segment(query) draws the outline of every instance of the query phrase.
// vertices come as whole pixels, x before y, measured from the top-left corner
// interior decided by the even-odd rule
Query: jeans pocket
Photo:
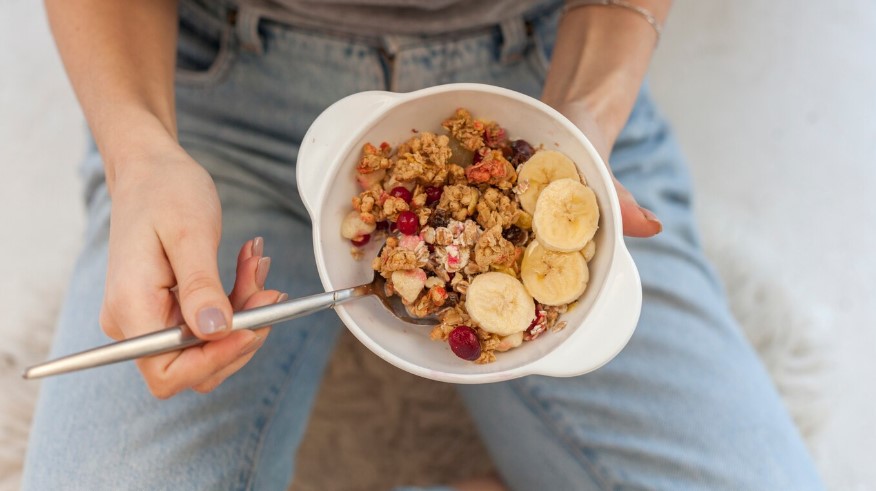
[[[180,5],[179,35],[178,36],[175,79],[178,84],[202,87],[215,85],[226,77],[236,58],[236,46],[232,24],[224,21],[190,2],[183,1]]]

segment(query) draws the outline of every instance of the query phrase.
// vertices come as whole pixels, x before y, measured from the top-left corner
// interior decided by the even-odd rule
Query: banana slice
[[[567,304],[576,300],[585,292],[589,281],[589,269],[583,254],[577,252],[557,252],[546,249],[535,239],[530,244],[524,253],[521,268],[521,278],[526,289],[537,301],[545,305],[556,306]]]
[[[582,184],[576,179],[559,179],[546,186],[539,196],[532,222],[533,230],[538,240],[545,248],[560,252],[580,251],[594,236],[598,228],[599,212],[595,194],[590,188]]]
[[[533,299],[519,280],[506,274],[497,272],[488,272],[476,276],[467,289],[465,306],[468,313],[473,320],[478,323],[483,330],[502,336],[506,336],[526,330],[535,317],[535,305]]]
[[[576,166],[567,156],[560,152],[551,150],[537,152],[527,161],[523,165],[518,176],[518,183],[525,183],[525,191],[518,196],[522,207],[525,211],[531,214],[535,211],[538,196],[547,185],[556,180],[565,178],[580,179]]]
[[[590,239],[581,252],[588,263],[589,263],[595,254],[596,250],[595,241]]]

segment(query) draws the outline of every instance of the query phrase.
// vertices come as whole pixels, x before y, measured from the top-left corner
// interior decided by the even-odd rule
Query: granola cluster
[[[466,295],[473,278],[482,273],[498,271],[519,278],[522,255],[531,238],[531,216],[521,209],[518,197],[517,166],[532,156],[532,147],[522,140],[510,141],[504,128],[494,122],[474,118],[466,109],[460,108],[442,124],[447,134],[419,132],[393,149],[389,143],[364,144],[355,172],[362,191],[352,199],[353,217],[371,232],[355,237],[353,257],[361,257],[360,247],[370,240],[385,240],[380,253],[370,264],[386,281],[387,294],[399,296],[411,315],[421,317],[436,316],[436,325],[429,334],[432,339],[452,342],[453,332],[462,325],[472,328],[479,348],[471,360],[477,363],[488,363],[496,360],[496,353],[517,347],[523,342],[534,340],[544,331],[561,329],[566,324],[557,320],[565,308],[536,305],[535,319],[525,332],[503,337],[481,329],[466,311]]]

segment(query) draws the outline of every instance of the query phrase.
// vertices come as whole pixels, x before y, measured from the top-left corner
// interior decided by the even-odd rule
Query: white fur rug
[[[477,470],[477,465],[459,464],[459,452],[484,454],[473,432],[459,426],[458,420],[452,423],[435,410],[428,421],[392,429],[380,421],[403,421],[407,418],[386,418],[386,411],[407,412],[414,405],[420,415],[439,404],[459,404],[453,391],[397,371],[372,356],[351,339],[345,339],[338,350],[354,356],[335,356],[317,402],[317,411],[329,413],[325,419],[319,413],[312,422],[299,457],[299,473],[292,489],[298,491],[326,489],[320,480],[330,476],[336,480],[338,473],[319,472],[321,455],[356,455],[355,448],[373,448],[376,440],[392,439],[396,452],[405,445],[439,445],[444,449],[421,461],[408,462],[402,477],[396,473],[389,478],[379,469],[391,469],[373,461],[374,453],[366,453],[372,460],[350,461],[349,465],[364,471],[343,474],[357,475],[357,484],[364,489],[378,489],[401,480],[408,483],[429,483],[437,473],[446,479],[451,468],[459,478]],[[827,397],[833,354],[827,333],[827,319],[808,303],[796,298],[788,287],[775,279],[778,275],[770,269],[770,250],[728,230],[726,220],[709,220],[723,225],[703,230],[707,249],[725,281],[732,308],[768,368],[794,419],[811,448],[815,450],[818,434],[827,417]],[[38,384],[21,380],[20,373],[24,367],[44,358],[49,346],[56,309],[50,309],[24,326],[2,325],[0,335],[5,341],[0,351],[0,432],[0,491],[17,489]],[[353,372],[370,378],[384,389],[374,405],[360,407],[360,413],[380,411],[384,418],[355,416],[357,432],[344,432],[366,442],[341,442],[320,436],[343,423],[344,414],[331,402],[351,395],[332,380],[342,380]],[[32,292],[43,298],[61,298],[59,293]],[[446,462],[436,462],[436,456],[444,455]],[[332,458],[331,466],[339,463]],[[346,366],[354,362],[360,366]],[[333,445],[341,448],[324,448]]]

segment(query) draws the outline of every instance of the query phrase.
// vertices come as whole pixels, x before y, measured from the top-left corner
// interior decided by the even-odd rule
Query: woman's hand
[[[655,28],[633,9],[591,5],[571,9],[564,14],[560,22],[543,93],[542,100],[562,113],[580,128],[596,148],[606,163],[615,140],[628,119],[645,76],[657,39]],[[662,230],[662,225],[652,212],[639,206],[632,194],[613,178],[620,202],[624,234],[637,237],[653,236]],[[651,12],[660,24],[664,24],[672,0],[652,0],[640,6]]]
[[[607,166],[610,173],[616,189],[620,205],[623,224],[623,231],[625,235],[635,237],[649,237],[662,232],[662,225],[658,218],[649,210],[638,205],[635,198],[613,175],[610,166]],[[620,130],[603,130],[608,124],[599,124],[595,115],[583,104],[568,103],[560,105],[556,109],[572,121],[587,137],[594,146],[606,164],[608,164],[611,150]]]
[[[124,339],[185,323],[197,337],[208,341],[205,345],[140,359],[137,364],[151,392],[158,398],[168,398],[188,388],[208,393],[247,362],[264,341],[270,329],[229,331],[233,311],[274,303],[280,299],[280,291],[263,289],[271,258],[263,256],[263,241],[259,238],[248,241],[241,249],[238,257],[235,286],[227,296],[220,282],[217,264],[217,251],[221,234],[221,209],[214,183],[208,173],[174,142],[168,140],[163,144],[152,141],[150,150],[138,153],[123,165],[118,165],[111,181],[112,207],[106,287],[100,319],[103,330],[113,339]]]

